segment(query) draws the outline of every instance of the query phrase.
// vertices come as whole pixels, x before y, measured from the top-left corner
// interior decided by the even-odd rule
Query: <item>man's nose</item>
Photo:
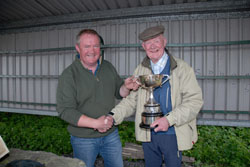
[[[94,53],[94,47],[93,46],[89,48],[89,52],[92,53]]]
[[[153,42],[150,46],[150,48],[155,48],[155,44]]]

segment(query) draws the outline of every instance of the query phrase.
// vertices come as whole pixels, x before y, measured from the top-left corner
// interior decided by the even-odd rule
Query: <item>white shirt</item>
[[[154,63],[150,60],[152,70],[154,74],[160,74],[163,70],[164,69],[168,59],[168,56],[166,52],[165,51],[163,55],[160,59],[159,61],[158,59],[158,62],[154,64]]]

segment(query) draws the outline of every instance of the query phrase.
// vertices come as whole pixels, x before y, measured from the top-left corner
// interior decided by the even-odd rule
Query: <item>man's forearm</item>
[[[104,115],[96,119],[88,117],[89,116],[82,115],[79,119],[77,124],[79,127],[83,127],[97,129],[104,129],[106,130],[102,132],[104,132],[109,129],[113,126],[113,120],[111,116],[106,116]]]
[[[130,90],[126,88],[125,84],[123,84],[120,89],[120,94],[122,97],[126,97],[128,94],[129,96]]]
[[[96,119],[91,118],[84,115],[82,115],[79,119],[77,125],[80,127],[97,128],[95,127],[96,125]]]

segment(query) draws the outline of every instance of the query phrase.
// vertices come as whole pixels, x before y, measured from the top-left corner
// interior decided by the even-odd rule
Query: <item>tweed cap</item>
[[[164,26],[160,25],[152,27],[146,29],[141,33],[139,35],[139,39],[143,41],[145,41],[153,38],[159,36],[157,35],[163,34],[165,29]]]

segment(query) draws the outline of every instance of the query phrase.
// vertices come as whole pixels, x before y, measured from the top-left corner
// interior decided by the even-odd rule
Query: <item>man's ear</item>
[[[78,53],[80,53],[80,49],[77,43],[75,46],[75,47]]]
[[[167,40],[164,36],[164,46],[165,48],[167,44]]]
[[[141,44],[144,50],[145,50],[145,43],[143,41],[142,44]]]

